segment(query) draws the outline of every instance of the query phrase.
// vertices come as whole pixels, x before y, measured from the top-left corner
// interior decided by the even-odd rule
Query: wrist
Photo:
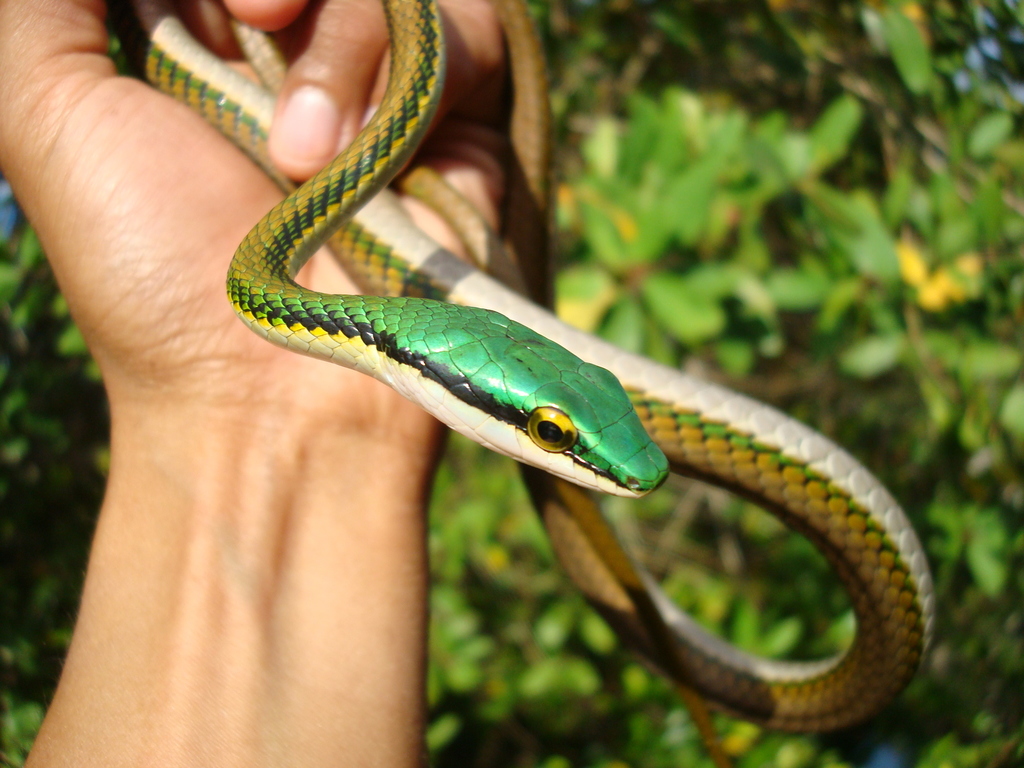
[[[167,765],[191,763],[200,752],[206,765],[231,762],[232,749],[251,763],[279,748],[313,766],[358,744],[380,744],[389,764],[414,764],[421,753],[426,573],[423,508],[429,488],[432,450],[412,451],[392,439],[366,444],[354,440],[350,421],[312,418],[302,407],[245,411],[178,402],[157,407],[147,400],[119,398],[112,402],[112,459],[108,491],[97,529],[80,616],[65,672],[38,743],[44,764],[49,736],[72,724],[88,729],[77,735],[95,757],[80,762],[110,763],[106,749]],[[160,760],[147,750],[161,743]]]

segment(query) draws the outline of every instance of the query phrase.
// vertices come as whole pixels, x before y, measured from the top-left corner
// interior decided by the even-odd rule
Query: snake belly
[[[858,624],[853,646],[839,657],[816,662],[777,662],[747,655],[701,629],[645,578],[695,686],[724,710],[771,727],[795,731],[826,730],[851,725],[873,715],[905,686],[920,663],[934,624],[934,595],[924,552],[903,511],[887,491],[859,462],[826,438],[769,406],[623,351],[569,327],[449,254],[415,228],[387,191],[369,200],[335,237],[357,281],[369,292],[413,294],[489,308],[554,340],[583,359],[598,362],[620,380],[647,431],[668,457],[672,471],[720,485],[760,505],[809,538],[826,556],[848,591]],[[138,11],[149,38],[144,59],[150,82],[195,108],[256,161],[266,163],[265,137],[274,99],[197,46],[173,16],[152,0],[140,0]],[[290,285],[293,272],[314,247],[302,253],[271,265],[269,284],[279,299],[263,300],[253,290],[248,266],[232,274],[231,298],[256,331],[303,352],[343,358],[346,343],[378,349],[374,363],[354,363],[384,371],[392,358],[381,347],[364,298],[324,298]],[[307,195],[301,203],[264,228],[258,239],[294,238],[301,229],[319,227],[332,205],[354,207],[384,184],[377,161],[362,153],[355,169],[358,177],[374,176],[371,185],[333,181],[338,197]],[[664,669],[667,665],[634,615],[622,587],[582,571],[572,574],[589,598],[642,654]],[[328,186],[332,172],[323,172],[313,179],[313,190]],[[426,59],[418,49],[408,56],[412,70]],[[351,324],[331,319],[331,312],[344,311]],[[579,551],[578,563],[594,560],[594,552]],[[421,6],[411,0],[404,4],[422,14]],[[323,327],[325,316],[341,333]],[[314,320],[325,333],[311,329]]]

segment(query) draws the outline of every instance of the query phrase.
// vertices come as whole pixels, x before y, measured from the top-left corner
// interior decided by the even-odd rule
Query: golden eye
[[[571,420],[565,413],[558,409],[550,406],[543,406],[533,410],[528,420],[527,429],[529,435],[536,445],[546,451],[553,452],[561,452],[573,446],[577,440],[578,434]]]

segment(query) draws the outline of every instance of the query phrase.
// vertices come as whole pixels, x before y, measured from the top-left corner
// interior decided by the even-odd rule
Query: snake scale
[[[760,505],[812,541],[833,566],[848,593],[857,621],[856,638],[845,654],[815,662],[783,662],[752,657],[703,630],[667,598],[648,575],[629,561],[580,491],[562,485],[549,490],[556,513],[544,516],[557,553],[576,583],[630,645],[679,682],[697,689],[717,708],[773,728],[795,731],[829,730],[854,724],[874,715],[905,687],[918,667],[931,635],[934,617],[932,582],[922,547],[901,507],[865,467],[828,439],[768,405],[629,353],[565,325],[553,315],[450,254],[414,227],[385,186],[412,152],[432,113],[443,78],[443,49],[438,11],[431,0],[386,0],[393,49],[391,78],[383,102],[363,132],[333,163],[275,207],[240,246],[228,276],[229,296],[240,317],[257,332],[279,344],[373,374],[476,441],[574,482],[621,495],[642,495],[662,483],[667,470],[721,486]],[[265,145],[274,97],[201,48],[162,0],[134,0],[135,21],[114,6],[117,31],[152,85],[191,106],[260,164],[288,192],[292,188],[268,162]],[[370,296],[326,296],[302,289],[291,277],[326,238]],[[496,363],[516,359],[521,373],[507,374]],[[668,633],[660,641],[640,603]],[[510,384],[511,393],[493,390],[495,381]],[[537,486],[552,482],[535,473]]]

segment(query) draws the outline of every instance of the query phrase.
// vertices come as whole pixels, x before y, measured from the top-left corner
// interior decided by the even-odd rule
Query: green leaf
[[[975,218],[967,213],[956,213],[944,220],[938,229],[935,240],[935,247],[941,257],[952,258],[972,249],[975,245],[977,240],[977,226]]]
[[[556,280],[556,312],[561,319],[577,328],[589,332],[594,330],[618,296],[617,286],[607,271],[594,263],[575,265],[560,272]]]
[[[547,651],[557,651],[563,646],[575,623],[575,611],[572,605],[566,602],[560,602],[555,604],[542,615],[536,624],[534,634],[539,644]]]
[[[519,688],[523,696],[536,699],[560,692],[567,692],[578,695],[592,695],[600,686],[600,679],[592,665],[580,658],[564,654],[556,658],[546,658],[535,664],[525,671],[519,679]]]
[[[775,658],[783,657],[795,647],[803,632],[803,624],[799,618],[792,616],[781,620],[765,633],[760,642],[760,652],[764,655]]]
[[[726,160],[733,156],[740,150],[747,135],[748,118],[746,114],[739,110],[732,110],[724,114],[715,114],[709,121],[709,136],[706,150],[707,154],[716,156],[722,160]]]
[[[761,273],[768,270],[772,264],[772,255],[760,226],[752,222],[741,227],[739,242],[733,252],[733,263],[756,273]]]
[[[850,142],[857,131],[863,118],[863,110],[858,99],[848,94],[843,94],[831,103],[812,128],[810,132],[810,140],[813,165],[816,171],[821,172],[846,155]]]
[[[822,331],[829,333],[835,330],[845,313],[861,299],[865,288],[864,281],[860,278],[849,278],[833,283],[825,299],[821,310],[818,315],[818,324]]]
[[[588,165],[600,178],[613,178],[618,165],[619,143],[619,126],[613,118],[603,117],[597,120],[593,130],[582,143],[581,152]]]
[[[731,624],[729,636],[732,642],[742,649],[754,652],[759,650],[758,642],[760,631],[760,615],[756,607],[748,599],[740,599],[737,603]]]
[[[970,133],[967,144],[969,154],[974,158],[981,159],[992,155],[999,146],[1011,136],[1014,126],[1012,116],[1005,112],[996,112],[985,116],[979,120]]]
[[[1004,222],[1006,218],[1006,206],[1003,200],[1003,183],[994,172],[986,178],[978,187],[976,200],[974,204],[975,214],[981,232],[986,242],[994,244],[998,242],[1003,230]]]
[[[930,194],[923,187],[913,186],[908,197],[905,213],[906,218],[916,227],[924,238],[928,239],[933,236],[936,223],[935,211]]]
[[[666,191],[663,207],[664,215],[674,223],[677,235],[683,244],[692,245],[696,243],[707,225],[711,201],[714,193],[719,171],[719,161],[709,158],[695,164],[686,173],[670,182]]]
[[[58,351],[61,355],[70,357],[79,356],[84,356],[88,354],[88,348],[77,326],[70,322],[57,340],[56,346]]]
[[[589,201],[585,200],[580,202],[580,211],[583,227],[583,237],[597,258],[613,272],[618,273],[630,266],[630,261],[620,229],[616,225],[614,211],[610,210],[611,206],[598,206]]]
[[[787,182],[793,182],[802,178],[812,166],[814,152],[811,141],[805,133],[788,132],[776,143],[775,151],[785,171],[785,178]]]
[[[921,378],[918,382],[924,402],[931,420],[938,430],[943,431],[947,429],[953,421],[954,411],[949,399],[939,386],[937,386],[930,378]]]
[[[786,311],[806,311],[818,307],[824,300],[832,286],[825,274],[798,269],[779,269],[769,275],[765,283],[768,292],[779,309]]]
[[[851,193],[844,193],[824,183],[815,183],[808,193],[809,198],[825,219],[826,229],[831,240],[850,260],[859,273],[888,283],[895,283],[899,277],[899,265],[893,238],[882,221],[873,196],[863,190],[857,190]]]
[[[643,295],[654,317],[677,339],[687,345],[696,345],[721,333],[726,325],[726,315],[719,303],[708,298],[707,294],[692,290],[685,277],[669,273],[652,274],[643,284]]]
[[[625,181],[634,182],[641,176],[644,166],[652,160],[652,147],[658,145],[661,132],[661,120],[659,107],[651,98],[641,94],[633,94],[629,100],[629,113],[625,131],[621,138],[618,149],[617,171],[614,181],[621,184]]]
[[[794,141],[790,142],[785,139],[771,135],[756,134],[747,142],[745,150],[746,161],[756,183],[750,191],[752,201],[766,200],[775,196],[791,182],[802,177],[810,164],[809,140],[805,134],[796,134]]]
[[[690,292],[698,293],[712,300],[719,300],[734,294],[740,281],[740,271],[726,264],[713,263],[697,266],[684,277]]]
[[[885,221],[888,226],[894,227],[901,222],[907,210],[914,185],[913,175],[907,166],[901,164],[896,170],[890,180],[885,192],[882,205]]]
[[[964,412],[957,429],[957,436],[960,443],[965,449],[971,452],[978,451],[988,444],[990,423],[987,414],[980,414],[977,408],[969,408]]]
[[[942,363],[946,370],[956,370],[963,354],[964,345],[957,336],[949,332],[937,330],[926,330],[923,335],[924,340],[929,353]]]
[[[663,182],[659,180],[657,184],[649,184],[647,189],[640,188],[637,200],[632,202],[630,207],[635,213],[635,227],[632,238],[627,242],[627,247],[632,263],[652,263],[668,250],[674,231],[673,221],[664,215],[662,208],[659,204],[664,195]]]
[[[580,635],[586,645],[597,654],[607,654],[614,649],[617,643],[617,637],[604,620],[596,613],[588,610],[583,616],[580,622]]]
[[[605,339],[622,348],[635,353],[642,353],[645,335],[644,330],[647,324],[643,310],[638,301],[631,296],[624,295],[609,311],[601,334]]]
[[[693,157],[698,157],[704,150],[707,144],[709,127],[707,112],[704,104],[698,95],[692,92],[676,88],[670,88],[665,95],[666,104],[670,102],[674,112],[678,117],[678,125],[685,137],[687,145],[693,151]]]
[[[892,369],[899,361],[905,347],[905,338],[901,333],[885,336],[869,336],[859,340],[844,351],[840,357],[840,366],[843,371],[859,378],[868,379],[876,377]]]
[[[948,169],[943,169],[931,174],[928,185],[934,211],[942,219],[952,218],[961,213],[965,208],[964,202],[958,189],[957,181]]]
[[[34,229],[29,228],[24,231],[18,244],[18,260],[22,267],[27,269],[45,262],[45,255],[43,251],[42,246]]]
[[[1016,349],[1007,345],[986,341],[977,341],[968,346],[964,351],[959,365],[961,372],[976,380],[992,380],[1005,379],[1016,374],[1020,371],[1022,359],[1021,353]]]
[[[857,633],[857,621],[853,609],[848,609],[832,621],[822,638],[827,646],[838,650],[848,648],[852,644]]]
[[[883,13],[883,26],[885,38],[891,56],[902,79],[909,90],[915,94],[920,95],[926,91],[931,81],[932,69],[930,51],[924,38],[917,26],[904,14],[899,10],[891,8]]]
[[[725,338],[720,340],[716,345],[715,349],[716,359],[723,370],[735,377],[740,377],[748,375],[752,369],[755,361],[755,352],[750,343],[740,339]]]
[[[426,730],[426,745],[430,751],[435,752],[443,747],[453,739],[461,729],[462,725],[461,718],[455,714],[450,712],[442,715],[432,722]]]
[[[688,48],[701,44],[696,35],[696,30],[673,12],[666,8],[658,9],[652,6],[651,23],[666,35],[671,42],[683,48]]]
[[[755,276],[749,273],[738,275],[734,295],[742,303],[745,315],[763,319],[769,324],[774,323],[776,315],[776,306],[763,282]]]
[[[647,669],[635,663],[626,666],[623,670],[621,678],[622,688],[627,697],[632,700],[636,700],[641,698],[646,695],[651,687],[651,676]]]
[[[997,514],[990,511],[985,511],[978,514],[971,529],[966,551],[966,559],[975,582],[985,595],[993,598],[999,595],[1005,585],[1008,574],[1005,553],[1007,538],[1005,527]]]
[[[4,713],[0,721],[0,743],[6,751],[8,760],[18,760],[18,765],[27,753],[42,723],[44,711],[42,705],[36,702],[15,702],[6,690],[0,700],[0,710]]]
[[[22,270],[13,264],[0,263],[0,304],[6,303],[12,299],[19,288],[23,275]]]
[[[1003,427],[1015,437],[1020,440],[1024,440],[1024,384],[1018,383],[1009,391],[1003,401],[999,414],[999,420]]]

